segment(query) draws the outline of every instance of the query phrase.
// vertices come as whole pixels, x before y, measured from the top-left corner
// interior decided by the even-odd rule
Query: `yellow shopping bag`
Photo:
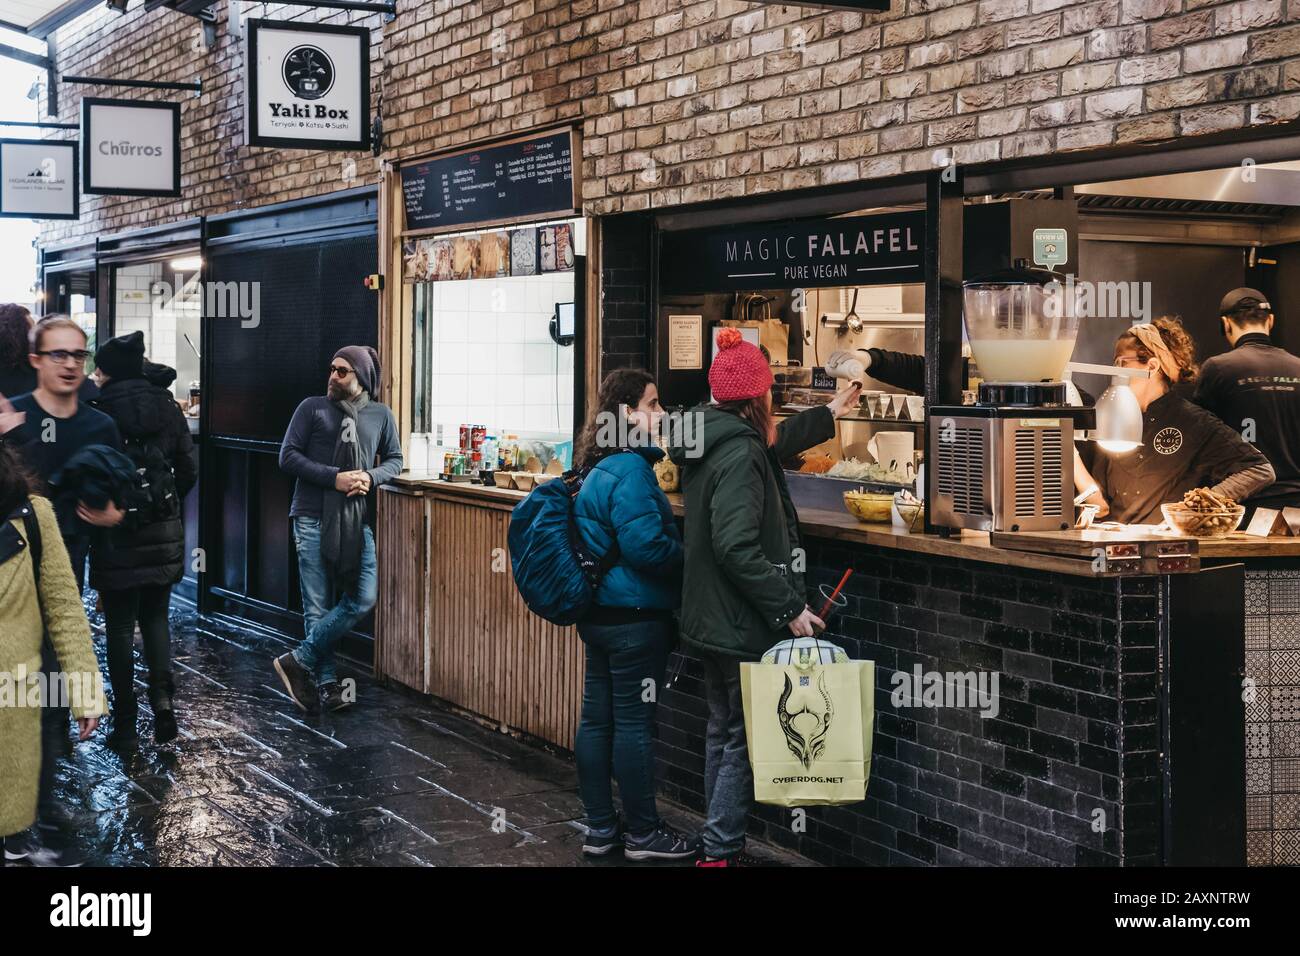
[[[790,664],[741,663],[741,684],[748,748],[757,802],[786,807],[848,804],[864,800],[870,768],[874,720],[874,662],[867,661],[821,664],[816,655],[796,655]]]

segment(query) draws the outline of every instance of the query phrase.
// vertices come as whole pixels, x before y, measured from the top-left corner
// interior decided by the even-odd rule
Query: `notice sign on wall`
[[[0,139],[0,217],[42,219],[78,219],[78,144],[74,141],[39,141]]]
[[[147,102],[84,97],[81,104],[81,139],[83,191],[89,194],[144,196],[180,196],[180,104],[171,102]]]
[[[249,145],[288,148],[367,150],[371,147],[369,54],[370,32],[367,28],[249,19],[247,25],[245,128]]]

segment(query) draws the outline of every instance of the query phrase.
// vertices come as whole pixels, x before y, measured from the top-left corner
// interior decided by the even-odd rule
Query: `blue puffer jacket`
[[[682,540],[667,499],[658,486],[651,464],[664,455],[658,448],[648,448],[613,454],[603,459],[588,475],[574,504],[575,521],[584,546],[594,556],[608,553],[616,533],[621,557],[606,575],[595,597],[600,606],[674,610],[680,606],[683,553]]]

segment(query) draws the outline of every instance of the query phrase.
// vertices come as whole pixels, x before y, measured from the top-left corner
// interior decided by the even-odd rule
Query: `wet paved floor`
[[[263,631],[202,618],[175,600],[172,616],[179,738],[167,747],[155,746],[137,644],[137,678],[141,715],[139,752],[126,756],[107,748],[103,728],[61,765],[57,796],[75,817],[70,837],[89,866],[475,865],[512,866],[620,865],[622,856],[588,862],[580,855],[582,813],[573,762],[483,727],[401,691],[378,685],[366,672],[343,665],[339,676],[357,679],[358,703],[347,711],[315,717],[301,713],[282,690],[270,660],[292,646],[283,638]],[[786,852],[751,843],[749,853],[772,866],[807,862]],[[667,803],[660,810],[673,824],[694,831],[699,820]],[[102,619],[95,616],[97,649],[103,666]]]

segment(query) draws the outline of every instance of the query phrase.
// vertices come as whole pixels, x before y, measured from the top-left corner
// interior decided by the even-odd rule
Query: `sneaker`
[[[114,714],[113,723],[113,728],[107,736],[107,745],[113,750],[133,750],[137,748],[139,741],[135,717],[124,718],[122,714]]]
[[[4,838],[4,857],[7,862],[23,861],[35,867],[57,867],[65,865],[63,853],[45,844],[38,834],[35,827]],[[71,861],[69,865],[78,866],[80,861]]]
[[[354,701],[345,698],[342,691],[340,681],[331,681],[320,685],[319,692],[320,705],[324,709],[330,711],[339,711],[352,705]]]
[[[273,666],[292,700],[304,711],[308,713],[314,712],[317,706],[317,692],[314,680],[305,668],[297,661],[291,651],[274,659]]]
[[[677,860],[688,859],[697,855],[698,850],[696,840],[683,836],[662,821],[659,826],[649,833],[639,837],[628,834],[623,835],[624,854],[626,859],[635,861],[650,860]]]
[[[159,744],[165,744],[174,740],[178,735],[178,728],[174,712],[169,703],[162,709],[155,709],[155,718],[154,733],[155,741]]]
[[[590,856],[604,856],[624,846],[624,835],[621,823],[616,823],[610,827],[603,829],[589,827],[582,847],[582,854]]]

